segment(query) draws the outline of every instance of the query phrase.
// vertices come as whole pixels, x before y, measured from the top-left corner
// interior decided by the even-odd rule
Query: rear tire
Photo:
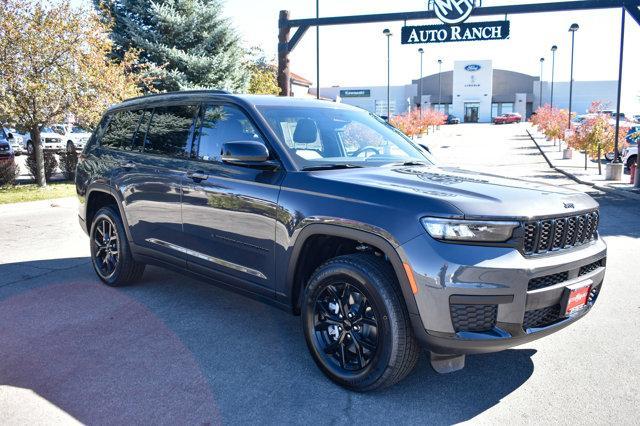
[[[134,260],[131,252],[123,224],[119,214],[113,206],[108,206],[100,209],[96,214],[92,222],[90,234],[90,250],[93,267],[100,279],[106,284],[113,287],[119,287],[134,283],[140,279],[144,273],[145,265]]]
[[[29,155],[33,155],[34,151],[34,146],[32,142],[30,140],[27,144],[27,152]]]
[[[302,307],[302,322],[307,345],[315,362],[324,374],[337,384],[354,391],[369,391],[390,386],[402,380],[415,368],[421,350],[414,336],[407,310],[393,270],[389,264],[380,258],[366,254],[353,254],[338,257],[328,261],[315,271],[304,291]]]

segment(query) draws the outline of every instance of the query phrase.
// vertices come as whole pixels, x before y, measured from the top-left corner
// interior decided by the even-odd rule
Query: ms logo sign
[[[475,0],[429,0],[429,9],[434,11],[437,17],[444,23],[452,25],[464,22],[469,16],[473,10],[475,5]]]

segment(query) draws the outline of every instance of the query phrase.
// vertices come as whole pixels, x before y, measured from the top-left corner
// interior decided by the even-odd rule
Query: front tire
[[[629,170],[631,170],[632,165],[636,164],[636,161],[637,157],[635,154],[634,156],[630,156],[627,160],[627,164],[626,165]]]
[[[303,328],[307,345],[316,364],[335,383],[354,391],[368,391],[391,386],[404,378],[415,368],[420,351],[412,330],[408,313],[393,270],[387,262],[372,255],[364,254],[354,254],[335,258],[320,266],[314,273],[304,291],[302,309]]]
[[[66,147],[66,151],[70,153],[73,152],[75,152],[75,146],[72,141],[68,141]]]
[[[34,151],[34,146],[32,142],[30,140],[27,144],[27,152],[29,155],[33,155]]]
[[[132,256],[124,228],[119,214],[114,207],[108,206],[100,209],[96,214],[92,222],[90,234],[90,250],[93,267],[100,279],[106,284],[113,287],[124,286],[138,281],[142,276],[145,268],[144,264],[135,261]]]

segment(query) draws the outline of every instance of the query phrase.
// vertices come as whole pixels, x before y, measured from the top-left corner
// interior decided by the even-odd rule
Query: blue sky
[[[544,80],[550,79],[551,64],[550,47],[556,43],[558,47],[556,59],[556,81],[569,81],[570,47],[569,26],[575,22],[581,26],[576,36],[575,67],[575,80],[617,80],[620,30],[620,10],[607,10],[511,16],[511,36],[510,40],[425,45],[425,75],[437,72],[436,59],[444,59],[443,70],[451,69],[454,60],[492,59],[495,67],[536,75],[540,73],[539,58],[546,57]],[[392,84],[406,84],[419,76],[419,57],[416,46],[402,46],[399,38],[402,22],[325,27],[321,28],[321,86],[381,85],[386,83],[386,43],[382,33],[383,28],[390,28],[396,36],[392,40]],[[247,46],[260,46],[270,57],[275,57],[277,49],[277,23],[279,9],[290,10],[292,18],[315,17],[315,0],[225,0],[225,11]],[[332,16],[425,10],[427,0],[320,0],[320,16]],[[623,100],[627,109],[640,110],[635,100],[640,93],[640,56],[637,51],[640,44],[640,27],[627,15]],[[291,70],[315,82],[315,30],[310,30],[291,56]],[[497,0],[484,0],[485,6],[513,3],[536,3],[535,1],[519,0],[512,2]],[[89,0],[72,0],[77,4],[89,4]],[[422,22],[412,21],[412,25]]]

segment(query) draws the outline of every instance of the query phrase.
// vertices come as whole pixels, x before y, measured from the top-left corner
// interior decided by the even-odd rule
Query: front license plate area
[[[562,310],[565,316],[568,316],[575,312],[585,308],[587,304],[589,295],[591,288],[591,282],[585,283],[583,282],[566,288],[563,295]]]

